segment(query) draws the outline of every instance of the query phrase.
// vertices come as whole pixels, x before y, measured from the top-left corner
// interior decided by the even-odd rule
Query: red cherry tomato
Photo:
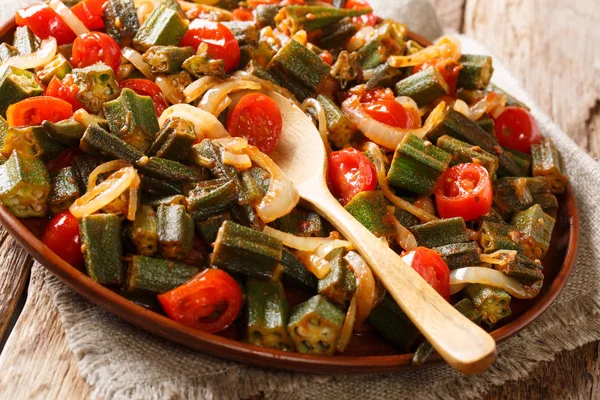
[[[99,32],[88,32],[77,37],[73,43],[71,62],[75,68],[81,68],[101,62],[112,68],[115,73],[117,72],[121,63],[121,51],[118,43],[111,37],[106,34]]]
[[[495,133],[497,141],[501,146],[527,153],[531,153],[531,145],[540,143],[542,137],[540,131],[540,129],[536,121],[528,111],[519,107],[511,106],[505,108],[501,114],[495,120]]]
[[[375,166],[366,156],[356,149],[352,148],[347,148],[339,151],[332,152],[329,158],[327,175],[329,188],[333,195],[340,199],[344,205],[351,201],[354,196],[361,192],[375,190],[377,182]]]
[[[84,264],[84,259],[81,251],[80,236],[78,220],[67,210],[54,216],[47,225],[42,235],[42,242],[64,260],[76,268],[81,268]]]
[[[491,209],[493,197],[492,186],[488,171],[482,166],[478,164],[471,163],[467,164],[459,164],[446,170],[442,176],[435,191],[435,196],[438,213],[443,218],[461,217],[466,221],[472,220],[488,213]]]
[[[18,26],[28,26],[35,35],[42,39],[45,39],[51,36],[57,40],[58,45],[68,44],[72,42],[76,36],[72,30],[68,27],[57,13],[51,8],[45,4],[38,4],[20,10],[16,12],[15,21]]]
[[[325,62],[329,65],[332,66],[333,64],[333,57],[331,53],[329,51],[325,50],[319,54],[319,57]]]
[[[431,67],[436,67],[448,85],[450,94],[453,95],[456,93],[456,86],[459,73],[462,68],[463,67],[453,60],[436,58],[425,62],[414,67],[412,73],[415,74],[419,72],[427,69]]]
[[[235,21],[252,21],[254,20],[254,16],[251,9],[249,9],[244,7],[235,8],[232,12]]]
[[[360,26],[374,26],[377,24],[378,18],[375,14],[371,12],[371,13],[356,17],[352,18],[354,23]],[[372,8],[367,0],[347,0],[345,8],[358,10],[368,8]]]
[[[51,80],[46,89],[46,96],[54,97],[66,101],[72,105],[74,111],[84,107],[81,103],[77,98],[77,94],[79,93],[79,86],[74,82],[74,78],[72,75],[68,74],[62,81],[55,76]]]
[[[450,272],[449,269],[439,254],[433,250],[423,247],[418,247],[417,249],[410,252],[402,257],[423,279],[445,299],[449,301],[450,293],[449,276]]]
[[[39,125],[45,120],[56,122],[69,118],[73,115],[73,109],[72,105],[65,101],[54,97],[46,96],[40,96],[25,99],[9,106],[6,112],[8,126],[24,126]]]
[[[188,31],[178,44],[181,46],[191,46],[196,49],[203,43],[206,43],[208,47],[207,51],[210,56],[215,59],[222,59],[224,62],[225,71],[230,72],[238,66],[241,56],[238,43],[233,34],[227,27],[218,22],[201,19],[195,19],[190,23]]]
[[[278,106],[273,99],[265,95],[258,93],[251,93],[242,97],[235,107],[230,113],[227,120],[227,129],[232,136],[246,138],[251,145],[257,146],[262,153],[269,153],[275,148],[281,136],[282,130],[282,120],[281,113]]]
[[[64,150],[60,153],[54,158],[50,160],[46,164],[47,168],[50,173],[56,172],[61,169],[71,166],[73,159],[76,155],[83,154],[79,147],[75,146],[71,146]]]
[[[224,271],[215,269],[207,269],[182,285],[168,292],[158,295],[158,299],[166,313],[170,318],[183,324],[206,332],[213,333],[221,331],[229,326],[236,318],[240,311],[242,303],[242,292],[237,282]]]
[[[360,101],[362,109],[372,118],[380,122],[391,126],[405,129],[414,127],[414,120],[411,114],[402,105],[395,101],[395,98],[391,90],[376,89],[365,93],[361,96]]]
[[[164,110],[168,108],[168,103],[159,87],[152,81],[145,79],[127,79],[119,83],[120,89],[127,88],[131,89],[139,95],[148,96],[152,98],[153,103],[157,117],[161,115]]]
[[[248,0],[247,2],[249,6],[253,7],[254,8],[260,5],[266,5],[273,4],[285,6],[288,5],[303,5],[305,4],[305,0]]]
[[[72,7],[71,10],[84,24],[89,30],[99,30],[105,27],[102,15],[104,7],[108,0],[84,0]]]

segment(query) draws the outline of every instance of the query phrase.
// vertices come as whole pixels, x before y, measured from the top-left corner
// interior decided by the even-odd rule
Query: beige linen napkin
[[[230,399],[263,393],[267,399],[306,399],[325,398],[334,399],[356,398],[358,394],[363,399],[402,398],[418,399],[465,398],[475,397],[491,386],[526,376],[538,362],[550,360],[560,351],[574,348],[600,338],[600,245],[600,206],[598,191],[600,184],[600,165],[572,142],[528,97],[514,78],[495,60],[494,82],[530,106],[545,135],[552,137],[562,153],[577,198],[581,216],[581,235],[576,267],[557,301],[541,316],[515,336],[499,344],[497,361],[486,373],[471,377],[463,376],[442,364],[409,372],[377,375],[324,376],[268,370],[210,357],[144,332],[122,321],[77,295],[38,264],[34,268],[34,273],[45,273],[46,286],[58,308],[68,342],[78,363],[80,371],[95,394],[102,398],[152,399],[191,398]],[[381,4],[380,13],[408,23],[412,29],[432,37],[439,33],[439,23],[431,19],[432,12],[428,3],[414,0],[394,1],[372,0],[376,10]],[[465,52],[486,53],[485,49],[468,38],[461,37]]]

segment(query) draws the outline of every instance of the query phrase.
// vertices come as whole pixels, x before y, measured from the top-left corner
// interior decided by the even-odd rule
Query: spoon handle
[[[494,339],[485,331],[462,315],[425,282],[417,273],[392,250],[385,245],[347,212],[330,193],[321,180],[313,179],[297,187],[302,198],[309,203],[338,229],[347,239],[351,241],[370,266],[373,271],[405,313],[446,362],[462,373],[472,374],[484,371],[494,362],[496,355],[496,347]]]

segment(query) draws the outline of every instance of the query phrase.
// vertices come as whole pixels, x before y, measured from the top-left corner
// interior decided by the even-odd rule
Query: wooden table
[[[518,77],[535,100],[581,147],[596,157],[600,156],[600,56],[598,50],[600,39],[600,6],[596,0],[507,0],[503,1],[479,0],[435,0],[445,26],[467,34],[486,44]],[[74,358],[67,346],[57,312],[47,295],[40,291],[43,283],[39,275],[28,276],[33,260],[2,230],[0,237],[0,338],[6,340],[0,359],[0,392],[3,398],[23,399],[38,398],[89,398],[90,388],[79,374]],[[492,388],[484,398],[491,399],[502,398],[527,399],[600,398],[600,362],[599,343],[595,342],[573,351],[560,353],[554,361],[540,364],[527,379],[507,383],[500,387]]]

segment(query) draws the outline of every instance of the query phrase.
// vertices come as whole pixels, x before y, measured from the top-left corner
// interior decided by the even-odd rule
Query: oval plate
[[[412,354],[398,354],[398,350],[373,333],[355,335],[344,355],[330,357],[305,355],[261,348],[226,337],[202,332],[182,325],[157,312],[140,306],[92,280],[85,274],[64,261],[38,240],[47,219],[18,220],[4,205],[0,205],[0,222],[34,258],[79,294],[126,321],[154,334],[214,356],[265,367],[312,373],[375,373],[395,371],[412,368],[411,364]],[[512,300],[511,307],[514,313],[503,324],[491,333],[497,342],[514,334],[532,321],[549,307],[562,289],[574,265],[579,231],[578,210],[570,186],[566,194],[559,196],[559,210],[550,248],[543,261],[545,280],[544,285],[538,297],[532,300]],[[4,37],[14,26],[14,20],[0,28],[0,37]],[[431,43],[411,32],[410,37],[425,46]],[[439,361],[439,357],[435,356],[428,363]]]

